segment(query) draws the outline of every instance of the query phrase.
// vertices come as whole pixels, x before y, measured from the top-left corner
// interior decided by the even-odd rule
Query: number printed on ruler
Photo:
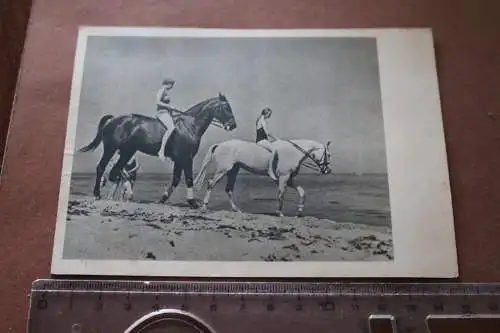
[[[280,332],[358,333],[383,332],[419,333],[428,332],[428,323],[443,318],[487,318],[494,319],[500,316],[500,289],[498,285],[422,284],[393,284],[389,285],[359,284],[254,283],[218,282],[187,282],[81,281],[38,280],[33,284],[28,327],[28,333],[91,332],[122,333],[145,332],[159,332],[165,330],[184,332],[228,333],[232,332],[247,333],[258,331],[263,333]]]

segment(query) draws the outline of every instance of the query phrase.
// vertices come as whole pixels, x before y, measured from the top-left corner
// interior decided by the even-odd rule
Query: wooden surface
[[[3,293],[0,303],[0,332],[24,332],[30,283],[36,278],[48,277],[55,220],[76,34],[77,25],[137,25],[245,28],[336,28],[388,27],[433,27],[436,43],[438,69],[455,213],[461,280],[469,282],[482,281],[500,281],[500,262],[498,240],[500,233],[500,99],[500,1],[442,0],[254,0],[151,0],[147,1],[125,0],[77,0],[37,0],[34,5],[16,104],[14,108],[2,179],[0,185],[0,277]],[[6,128],[4,119],[8,116],[9,89],[15,82],[19,39],[4,36],[22,35],[22,24],[26,11],[23,0],[2,0],[2,42],[9,40],[9,51],[2,50],[0,86],[2,130]]]
[[[0,161],[3,157],[4,148],[11,113],[10,111],[14,95],[14,91],[25,35],[30,10],[31,0],[18,0],[14,1],[4,0],[0,0],[0,97]],[[2,165],[0,165],[0,170],[2,169]]]

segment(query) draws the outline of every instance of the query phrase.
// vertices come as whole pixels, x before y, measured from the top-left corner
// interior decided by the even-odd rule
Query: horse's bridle
[[[304,149],[292,141],[290,140],[286,140],[290,143],[297,149],[305,155],[305,159],[307,159],[308,158],[314,162],[314,164],[309,163],[304,160],[302,163],[304,166],[313,170],[317,170],[319,167],[319,171],[323,173],[327,173],[329,169],[327,154],[327,150],[325,146],[322,157],[320,159],[316,159],[311,153],[311,152]]]
[[[216,127],[224,129],[225,125],[219,120],[215,118],[214,117],[210,125]],[[220,103],[217,107],[219,112],[222,107],[223,107],[222,105],[228,102],[220,102]]]

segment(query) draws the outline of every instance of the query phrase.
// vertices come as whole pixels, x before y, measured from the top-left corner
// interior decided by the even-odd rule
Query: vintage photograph
[[[405,227],[410,223],[400,211],[410,209],[412,216],[423,207],[397,207],[402,184],[390,172],[413,177],[413,172],[391,162],[390,149],[405,145],[405,138],[390,131],[395,121],[384,107],[384,71],[398,70],[382,58],[401,36],[392,30],[318,30],[294,31],[85,27],[80,30],[76,50],[53,262],[53,274],[195,275],[262,276],[380,276],[382,271],[397,266],[393,274],[404,276],[419,271],[417,266],[405,273],[396,263],[418,255],[398,234],[397,225],[411,237],[426,241],[414,232],[431,221],[414,221],[422,226]],[[445,252],[455,253],[451,211],[449,216],[440,215],[448,238],[442,242]],[[444,209],[451,208],[448,189],[439,194]],[[418,31],[407,39],[427,37],[426,31]],[[427,189],[409,188],[410,196]],[[434,70],[430,68],[409,68],[416,72]],[[446,169],[446,155],[440,155],[441,162]],[[405,149],[408,155],[413,154],[411,144]],[[446,170],[440,182],[447,182]],[[439,131],[436,144],[442,144]],[[398,156],[391,161],[412,157]],[[456,274],[443,271],[437,275]],[[406,113],[401,103],[399,112]]]

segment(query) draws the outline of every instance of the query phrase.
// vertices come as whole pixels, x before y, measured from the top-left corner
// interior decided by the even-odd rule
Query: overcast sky
[[[155,96],[163,78],[172,77],[177,81],[171,95],[172,105],[184,110],[204,99],[215,96],[220,92],[226,95],[232,107],[239,127],[231,133],[218,128],[209,128],[203,138],[199,153],[195,160],[195,170],[199,167],[209,145],[233,138],[255,140],[255,120],[261,109],[267,106],[273,109],[273,116],[268,122],[270,132],[281,138],[307,138],[325,142],[330,139],[336,172],[386,172],[386,163],[376,41],[368,38],[235,38],[89,37],[85,59],[83,83],[80,103],[76,144],[78,148],[90,142],[95,135],[99,118],[105,114],[141,113],[152,116],[156,115]],[[76,153],[73,172],[93,172],[103,150],[101,145],[94,153]],[[171,172],[157,158],[138,154],[144,172]]]

